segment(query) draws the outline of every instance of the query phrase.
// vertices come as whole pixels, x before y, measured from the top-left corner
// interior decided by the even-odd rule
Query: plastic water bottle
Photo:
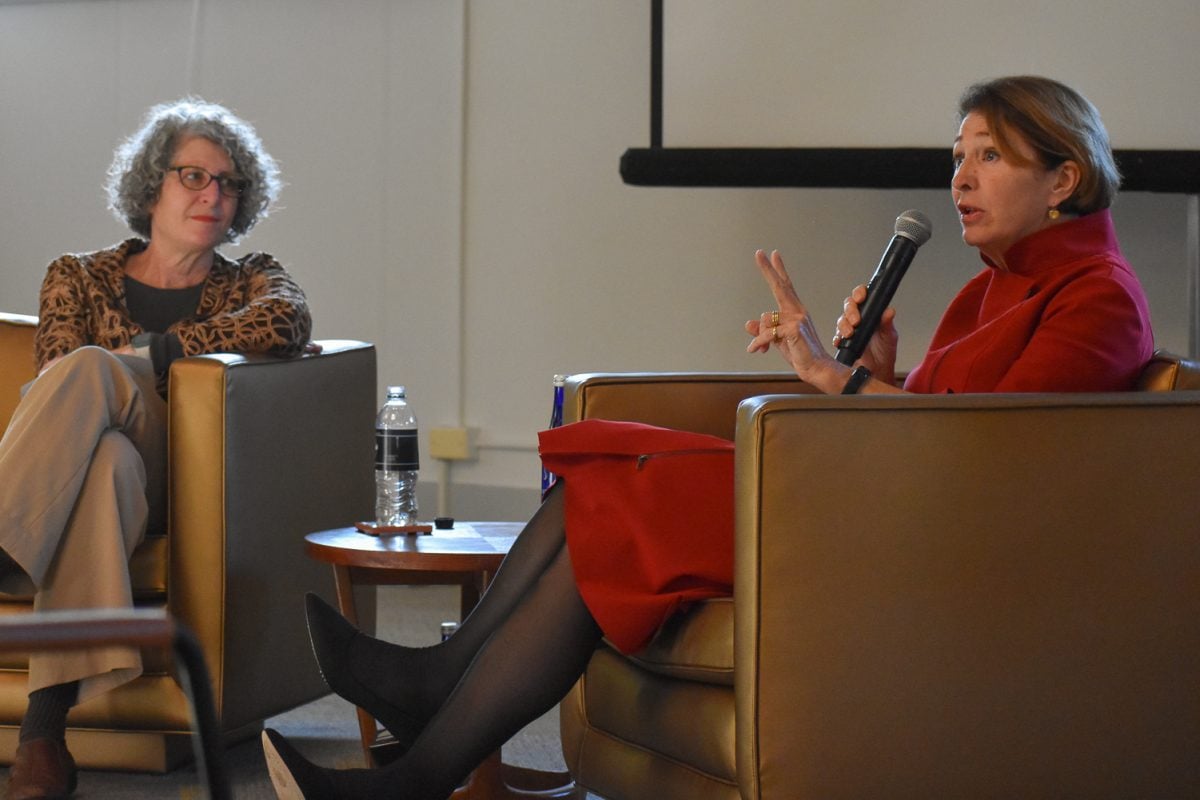
[[[553,400],[549,428],[561,427],[563,416],[564,388],[566,376],[556,374],[553,378]],[[541,490],[543,498],[556,481],[556,476],[543,466],[541,476]]]
[[[387,386],[387,400],[377,416],[375,434],[376,524],[401,527],[417,524],[416,482],[419,460],[416,418],[406,399],[405,386]]]

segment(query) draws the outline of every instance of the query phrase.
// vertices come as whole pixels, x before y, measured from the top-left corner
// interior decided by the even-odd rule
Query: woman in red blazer
[[[406,648],[361,634],[313,594],[308,597],[308,623],[315,654],[329,687],[383,722],[407,752],[384,769],[333,771],[310,764],[275,731],[263,732],[271,779],[280,798],[447,797],[472,769],[519,729],[558,702],[581,674],[602,634],[626,653],[640,650],[669,615],[698,598],[727,595],[732,591],[732,443],[712,437],[619,422],[587,421],[541,433],[543,464],[563,478],[525,528],[481,602],[450,640],[430,648]],[[793,287],[778,252],[755,257],[779,307],[746,324],[752,353],[776,349],[803,380],[827,393],[1069,391],[1130,389],[1154,349],[1147,304],[1136,277],[1119,252],[1108,208],[1120,183],[1105,131],[1092,104],[1067,87],[1043,78],[1017,77],[973,85],[962,97],[951,188],[966,243],[978,249],[985,265],[950,304],[921,363],[900,390],[893,382],[897,339],[893,310],[887,311],[859,361],[852,368],[832,358]],[[855,333],[866,288],[859,286],[847,300],[833,344]]]

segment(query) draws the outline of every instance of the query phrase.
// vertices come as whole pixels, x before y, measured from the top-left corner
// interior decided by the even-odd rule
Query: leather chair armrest
[[[303,608],[303,592],[320,588],[328,596],[333,583],[329,567],[306,558],[303,537],[308,532],[347,525],[370,515],[373,502],[373,423],[375,412],[375,350],[362,342],[325,341],[323,353],[290,359],[223,354],[180,359],[171,366],[169,398],[169,553],[168,611],[194,632],[205,652],[218,708],[226,729],[281,711],[320,693],[320,679],[307,644]]]
[[[1200,635],[1190,621],[1200,616],[1200,548],[1196,547],[1195,521],[1200,518],[1200,461],[1194,432],[1200,429],[1200,392],[1035,396],[761,397],[741,405],[736,442],[735,684],[737,697],[738,772],[743,797],[854,796],[1019,796],[1036,784],[1040,793],[1058,796],[1175,796],[1200,785],[1194,665],[1200,660]]]

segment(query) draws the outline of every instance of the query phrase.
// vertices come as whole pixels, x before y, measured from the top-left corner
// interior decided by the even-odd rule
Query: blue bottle
[[[562,425],[563,414],[564,388],[566,376],[556,374],[553,378],[553,402],[549,428],[553,429]],[[556,475],[548,470],[543,465],[541,475],[541,489],[543,500],[556,480]]]

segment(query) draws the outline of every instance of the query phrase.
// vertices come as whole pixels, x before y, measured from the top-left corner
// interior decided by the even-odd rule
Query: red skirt
[[[721,438],[626,422],[588,420],[539,433],[543,466],[564,479],[566,539],[581,597],[608,640],[624,653],[641,651],[666,619],[689,602],[732,594],[733,568],[733,442]]]

